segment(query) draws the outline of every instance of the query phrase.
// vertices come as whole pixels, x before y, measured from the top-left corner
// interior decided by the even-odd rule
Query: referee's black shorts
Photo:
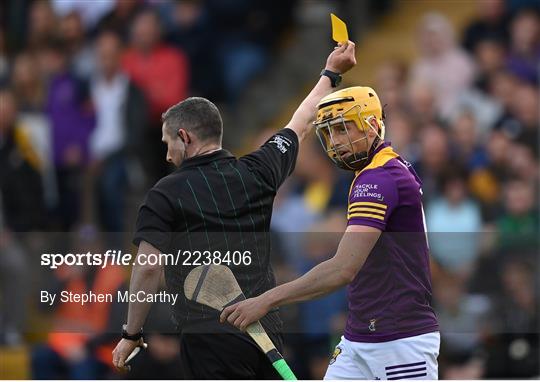
[[[248,335],[230,330],[206,330],[206,325],[202,326],[191,326],[182,331],[181,340],[181,355],[183,375],[184,379],[265,379],[278,380],[282,379],[265,355]],[[277,349],[282,352],[283,341],[281,335],[268,333]]]

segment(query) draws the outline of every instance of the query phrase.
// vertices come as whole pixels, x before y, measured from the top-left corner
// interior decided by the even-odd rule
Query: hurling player
[[[347,217],[348,225],[334,257],[318,265],[300,278],[272,289],[259,296],[228,307],[222,313],[221,318],[243,330],[274,307],[320,297],[348,284],[349,314],[344,334],[333,355],[324,379],[437,379],[440,338],[437,318],[431,306],[431,286],[428,249],[421,198],[421,182],[409,163],[400,157],[384,139],[385,129],[381,104],[375,91],[368,87],[352,87],[331,93],[320,101],[315,126],[316,132],[328,156],[339,167],[356,173],[350,189]]]

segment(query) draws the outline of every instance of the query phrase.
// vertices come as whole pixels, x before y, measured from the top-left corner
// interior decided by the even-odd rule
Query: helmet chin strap
[[[339,167],[344,169],[357,171],[361,170],[367,166],[371,160],[370,155],[374,152],[378,145],[380,141],[379,135],[377,134],[368,151],[363,151],[350,156],[349,158],[345,159],[342,163],[338,164]],[[356,157],[360,157],[363,159],[353,159]]]

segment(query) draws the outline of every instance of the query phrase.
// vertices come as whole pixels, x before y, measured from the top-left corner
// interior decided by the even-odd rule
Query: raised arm
[[[298,136],[300,142],[303,140],[310,128],[316,112],[316,106],[324,96],[330,94],[333,90],[330,79],[326,76],[321,76],[319,80],[313,89],[298,107],[290,121],[285,127],[294,130]],[[355,53],[355,44],[349,40],[348,42],[335,48],[333,52],[328,57],[326,64],[325,69],[336,73],[343,74],[352,68],[356,64]]]

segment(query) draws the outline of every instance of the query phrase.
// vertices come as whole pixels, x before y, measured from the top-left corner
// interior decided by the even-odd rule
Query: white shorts
[[[439,354],[440,342],[440,332],[433,332],[421,335],[386,342],[376,343],[352,342],[342,337],[332,357],[324,378],[326,380],[366,379],[373,380],[386,380],[409,379],[432,380],[438,379],[438,367],[437,358]]]

